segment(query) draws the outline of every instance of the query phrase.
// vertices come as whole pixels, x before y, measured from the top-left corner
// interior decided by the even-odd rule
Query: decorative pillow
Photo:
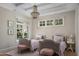
[[[37,40],[41,39],[42,34],[41,36],[41,34],[37,34],[36,37]]]
[[[45,48],[43,48],[42,50],[41,48],[40,55],[45,56],[52,56],[54,52],[53,49]]]
[[[59,43],[60,43],[61,40],[63,40],[63,36],[59,35],[55,35],[54,38],[54,42]]]

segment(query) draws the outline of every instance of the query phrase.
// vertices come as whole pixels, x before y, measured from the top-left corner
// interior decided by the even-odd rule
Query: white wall
[[[16,38],[17,40],[16,27],[16,17],[21,17],[22,18],[21,21],[23,18],[23,22],[27,23],[27,21],[30,25],[30,19],[29,19],[26,17],[16,13],[17,12],[13,12],[0,7],[0,50],[7,49],[8,48],[15,47],[17,45]],[[13,35],[8,35],[7,31],[8,27],[8,20],[13,20],[14,22],[14,30],[15,34]],[[31,27],[31,25],[28,26]],[[31,37],[30,34],[29,36]],[[29,20],[29,21],[28,22],[28,20]],[[30,29],[30,28],[29,27],[29,29]],[[30,30],[29,31],[30,33]]]
[[[9,28],[7,26],[8,26],[8,20],[13,20],[15,22],[15,14],[3,8],[0,8],[0,49],[5,49],[9,47],[13,47],[16,46],[16,35],[8,35],[7,30]],[[14,26],[17,26],[14,24]],[[14,30],[15,32],[17,32]],[[16,28],[16,27],[15,27]]]
[[[36,35],[40,33],[41,34],[45,35],[50,39],[51,39],[53,34],[54,35],[57,33],[69,36],[72,34],[74,35],[75,33],[75,11],[68,11],[70,12],[65,12],[58,14],[56,14],[48,16],[39,17],[39,19],[34,19],[33,22],[33,37],[34,39]],[[51,20],[56,18],[64,18],[64,26],[60,26],[48,27],[38,27],[38,21],[41,20]]]

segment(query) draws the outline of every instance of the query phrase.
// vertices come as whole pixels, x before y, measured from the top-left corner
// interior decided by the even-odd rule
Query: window
[[[17,23],[17,38],[22,38],[23,36],[23,32],[22,34],[23,30],[23,25],[21,23]]]

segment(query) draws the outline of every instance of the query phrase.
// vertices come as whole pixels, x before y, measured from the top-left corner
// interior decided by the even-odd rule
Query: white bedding
[[[42,39],[38,40],[32,39],[31,42],[31,50],[34,51],[34,49],[39,48],[39,41],[44,41]]]

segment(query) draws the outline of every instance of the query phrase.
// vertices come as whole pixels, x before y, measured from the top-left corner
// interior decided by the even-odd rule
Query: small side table
[[[75,42],[67,42],[69,46],[67,50],[72,50],[70,51],[74,52],[73,46],[71,45],[75,45]],[[74,48],[75,48],[75,47],[74,46]]]

